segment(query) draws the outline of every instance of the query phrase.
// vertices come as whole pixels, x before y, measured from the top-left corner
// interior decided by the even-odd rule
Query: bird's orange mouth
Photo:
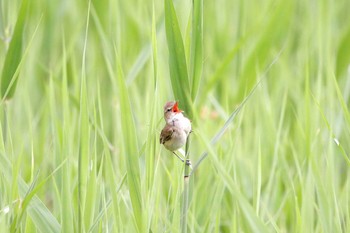
[[[178,107],[178,103],[176,101],[172,109],[173,111],[173,112],[177,113],[182,112]]]

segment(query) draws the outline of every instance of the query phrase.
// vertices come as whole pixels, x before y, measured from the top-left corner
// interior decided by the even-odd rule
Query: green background
[[[195,8],[190,0],[96,0],[90,1],[52,0],[0,1],[0,67],[1,71],[0,136],[0,229],[4,232],[178,232],[183,228],[191,232],[350,232],[350,114],[349,110],[350,80],[350,0],[309,0],[237,0],[195,1]],[[159,135],[164,123],[162,118],[164,102],[176,99],[192,121],[194,131],[191,135],[190,157],[193,165],[199,165],[190,178],[189,206],[186,226],[181,226],[184,165],[159,144]],[[256,89],[238,113],[234,112],[256,85]],[[215,145],[209,143],[218,132],[223,134]],[[196,163],[207,150],[208,156],[200,163]]]

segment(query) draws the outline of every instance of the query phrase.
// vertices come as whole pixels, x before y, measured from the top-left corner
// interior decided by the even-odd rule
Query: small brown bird
[[[164,118],[167,124],[179,127],[180,129],[185,131],[186,135],[187,137],[191,131],[191,121],[183,115],[184,110],[183,112],[182,110],[178,108],[178,103],[175,101],[169,101],[171,102],[167,102],[164,107]]]
[[[178,103],[175,101],[170,101],[165,104],[164,109],[164,118],[166,123],[160,135],[160,143],[164,145],[165,148],[172,152],[183,161],[175,152],[177,150],[184,146],[186,143],[187,138],[191,131],[191,121],[183,115],[183,111],[178,108]]]

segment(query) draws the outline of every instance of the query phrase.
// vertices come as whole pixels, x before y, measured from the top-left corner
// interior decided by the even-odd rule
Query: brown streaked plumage
[[[184,146],[186,142],[187,136],[184,130],[181,130],[179,127],[167,124],[166,124],[162,131],[160,135],[160,143],[164,145],[164,147],[170,151],[175,151],[179,149]]]

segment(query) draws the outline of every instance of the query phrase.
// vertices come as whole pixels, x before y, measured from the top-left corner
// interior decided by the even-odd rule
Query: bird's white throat
[[[167,124],[169,124],[180,128],[185,131],[186,135],[188,135],[191,131],[191,123],[189,119],[185,117],[182,113],[177,113],[168,119],[167,120]]]

